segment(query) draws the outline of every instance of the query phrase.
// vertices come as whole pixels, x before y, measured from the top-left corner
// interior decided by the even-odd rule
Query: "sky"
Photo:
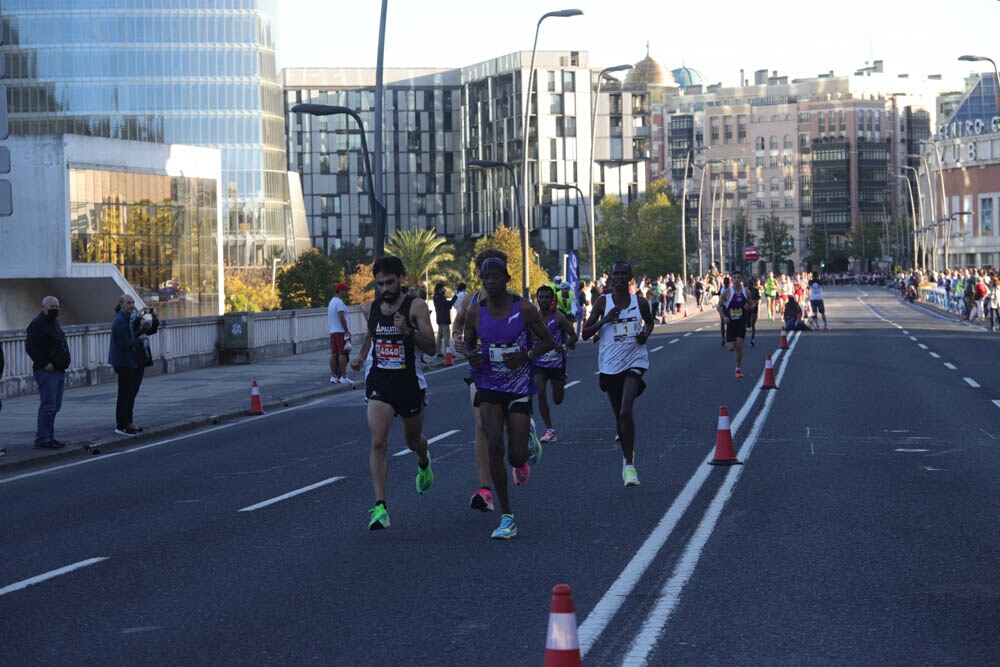
[[[545,19],[539,32],[538,50],[586,50],[592,68],[640,62],[645,56],[648,42],[651,57],[670,69],[685,65],[701,72],[709,84],[738,85],[742,68],[750,80],[754,71],[765,69],[793,78],[814,77],[822,73],[848,74],[881,59],[887,72],[908,73],[911,78],[937,74],[957,84],[968,74],[992,71],[990,63],[958,62],[960,54],[984,55],[1000,62],[1000,43],[995,39],[1000,22],[1000,0],[953,0],[935,4],[889,0],[841,0],[808,4],[797,0],[589,0],[388,0],[384,67],[463,67],[521,50],[531,51],[538,19],[548,11],[574,8],[583,10],[583,16]],[[376,67],[381,0],[283,0],[279,5],[278,67]]]

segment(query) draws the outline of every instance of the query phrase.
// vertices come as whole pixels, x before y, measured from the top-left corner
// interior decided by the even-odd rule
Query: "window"
[[[769,148],[773,150],[774,150],[778,148],[778,141],[776,136],[771,136],[769,140]]]
[[[994,235],[994,199],[991,197],[985,197],[980,199],[980,236]]]
[[[547,77],[547,89],[549,92],[553,92],[556,90],[555,81],[555,71],[549,71],[546,73]]]
[[[571,71],[563,71],[563,92],[575,92],[575,72]]]
[[[552,94],[550,97],[550,104],[549,113],[556,115],[560,115],[564,113],[563,98],[562,94]]]

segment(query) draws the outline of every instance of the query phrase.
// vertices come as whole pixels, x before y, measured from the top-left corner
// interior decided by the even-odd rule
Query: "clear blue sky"
[[[987,56],[1000,61],[1000,3],[996,0],[953,0],[943,3],[905,3],[892,0],[845,0],[823,3],[804,3],[794,0],[770,0],[755,3],[744,0],[541,0],[508,0],[504,3],[469,0],[388,0],[385,67],[459,67],[519,50],[530,50],[537,21],[547,11],[579,7],[584,16],[546,19],[541,29],[538,50],[587,50],[591,65],[603,67],[641,61],[649,41],[652,56],[671,69],[685,64],[701,71],[710,83],[737,84],[741,67],[748,77],[757,69],[777,70],[792,77],[809,77],[832,70],[846,75],[874,60],[884,60],[887,71],[908,73],[913,77],[936,73],[958,82],[965,73],[993,70],[989,63],[960,63],[956,58],[964,53]],[[280,5],[279,67],[375,67],[381,0],[282,0]]]

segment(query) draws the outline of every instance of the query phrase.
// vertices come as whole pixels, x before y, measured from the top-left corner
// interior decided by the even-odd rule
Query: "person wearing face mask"
[[[25,349],[32,362],[34,379],[38,389],[40,399],[34,447],[44,449],[58,449],[66,445],[55,439],[54,428],[55,416],[61,408],[65,379],[65,372],[71,361],[70,354],[65,335],[58,321],[60,309],[59,299],[53,296],[46,296],[42,301],[41,313],[33,319],[27,328]]]

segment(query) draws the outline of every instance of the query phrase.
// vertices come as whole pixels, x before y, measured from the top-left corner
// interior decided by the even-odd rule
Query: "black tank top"
[[[371,373],[385,377],[398,377],[404,373],[409,376],[416,377],[414,345],[411,337],[405,338],[394,322],[395,313],[386,316],[381,310],[381,302],[373,302],[368,322],[368,327],[372,342],[371,355],[372,360]],[[413,297],[406,296],[397,311],[408,320]]]

